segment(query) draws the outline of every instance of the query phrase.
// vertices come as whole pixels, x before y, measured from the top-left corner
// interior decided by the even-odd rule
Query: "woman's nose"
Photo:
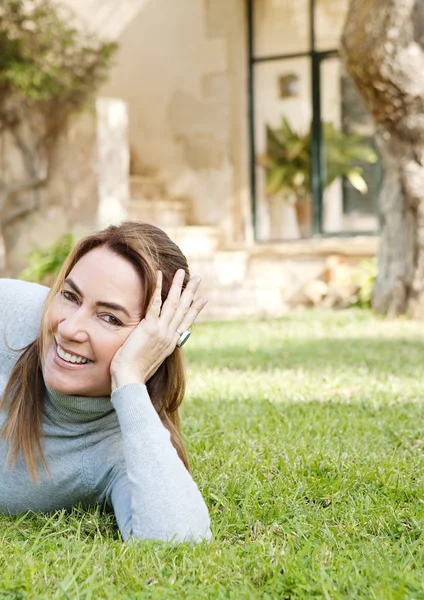
[[[65,340],[80,342],[84,342],[88,339],[87,318],[81,309],[79,309],[70,314],[66,315],[58,324],[58,331],[61,337]]]

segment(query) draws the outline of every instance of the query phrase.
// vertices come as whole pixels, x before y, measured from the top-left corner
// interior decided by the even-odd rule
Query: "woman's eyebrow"
[[[127,318],[131,318],[129,313],[122,305],[115,303],[104,301],[98,301],[95,306],[102,306],[117,311],[121,311],[129,317]],[[80,297],[84,297],[82,292],[71,278],[67,278],[64,283],[68,284]]]

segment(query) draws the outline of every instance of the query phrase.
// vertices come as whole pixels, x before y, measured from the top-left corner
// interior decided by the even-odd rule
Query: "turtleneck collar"
[[[46,390],[44,407],[44,411],[51,420],[58,423],[92,423],[106,417],[115,418],[115,412],[109,396],[107,397],[91,397],[75,396],[63,394],[56,391],[46,385]]]

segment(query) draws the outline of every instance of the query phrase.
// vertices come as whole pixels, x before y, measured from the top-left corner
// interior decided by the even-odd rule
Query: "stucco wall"
[[[185,197],[190,206],[189,219],[192,224],[222,225],[231,239],[243,238],[249,227],[248,193],[248,157],[247,80],[245,2],[241,0],[157,0],[143,4],[136,18],[124,29],[118,39],[120,47],[109,82],[101,91],[101,95],[122,97],[128,104],[130,119],[130,144],[133,173],[159,172],[166,182],[170,196]]]

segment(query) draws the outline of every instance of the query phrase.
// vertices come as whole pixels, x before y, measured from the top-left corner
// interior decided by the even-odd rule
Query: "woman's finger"
[[[207,297],[200,297],[195,300],[192,304],[189,310],[182,321],[179,326],[175,328],[175,332],[174,341],[176,345],[181,335],[177,330],[177,329],[182,333],[184,332],[192,326],[202,309],[206,306],[207,302]]]
[[[182,286],[184,281],[185,273],[184,269],[179,269],[174,276],[172,284],[167,297],[163,305],[160,317],[161,317],[161,321],[164,325],[168,326],[172,320],[176,312],[180,302]]]
[[[178,328],[190,309],[192,305],[194,297],[198,289],[202,279],[198,276],[193,276],[188,283],[180,298],[177,309],[171,322],[170,323],[169,327],[174,330]]]
[[[162,290],[162,286],[163,276],[161,271],[158,271],[157,274],[156,287],[150,303],[148,308],[146,312],[145,318],[153,317],[153,318],[157,319],[161,313],[162,299],[161,301]]]

